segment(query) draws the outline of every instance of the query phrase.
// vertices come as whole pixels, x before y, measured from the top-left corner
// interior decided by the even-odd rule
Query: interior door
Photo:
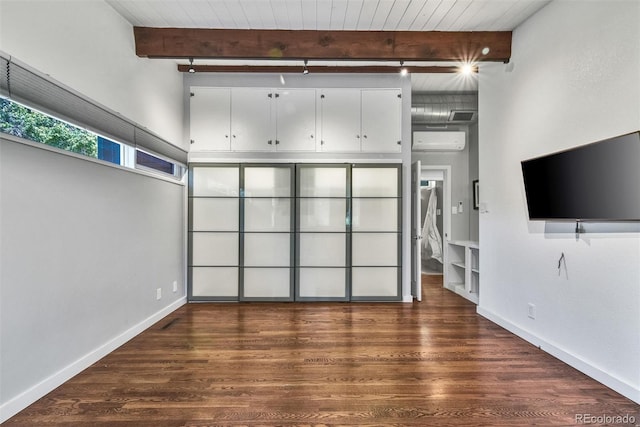
[[[421,233],[421,199],[420,195],[421,173],[421,161],[412,162],[411,199],[411,215],[412,259],[411,263],[412,267],[412,277],[411,281],[412,291],[412,296],[419,301],[422,301],[421,284]]]

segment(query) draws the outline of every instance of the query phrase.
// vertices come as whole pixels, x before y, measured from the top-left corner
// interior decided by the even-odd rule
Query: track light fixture
[[[190,64],[188,70],[189,73],[195,73],[195,70],[193,66],[193,58],[189,58],[189,62]]]
[[[402,76],[406,76],[408,73],[407,67],[406,69],[404,66],[404,61],[401,60],[400,63],[400,73]]]
[[[308,62],[308,60],[304,60],[303,71],[303,75],[305,75],[309,74],[309,71],[307,66]]]

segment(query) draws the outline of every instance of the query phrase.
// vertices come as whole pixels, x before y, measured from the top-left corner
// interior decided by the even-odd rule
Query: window
[[[179,180],[183,177],[186,168],[179,164],[158,157],[125,144],[118,143],[88,130],[84,129],[5,98],[0,97],[0,132],[86,156],[130,168],[139,168],[154,173],[159,172],[170,175]],[[132,160],[135,151],[135,162]]]
[[[121,144],[112,141],[87,130],[75,126],[51,116],[29,108],[5,98],[0,98],[0,132],[8,134],[68,151],[120,165],[121,153]]]

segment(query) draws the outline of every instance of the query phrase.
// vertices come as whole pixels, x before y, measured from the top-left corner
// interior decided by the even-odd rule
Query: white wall
[[[182,138],[183,111],[182,106],[182,75],[178,73],[175,61],[141,59],[136,56],[132,26],[102,0],[75,1],[71,0],[44,1],[40,0],[1,0],[0,5],[0,49],[41,72],[147,128],[172,143],[186,150],[189,145]]]
[[[481,201],[488,212],[480,214],[480,261],[481,279],[479,312],[636,401],[640,402],[640,229],[637,224],[620,225],[605,233],[606,224],[585,224],[586,233],[576,240],[571,223],[564,226],[565,232],[555,232],[561,225],[528,220],[520,163],[527,159],[640,129],[640,1],[578,1],[555,0],[514,31],[511,64],[481,65],[479,88],[479,124]],[[567,270],[558,274],[557,265],[561,253],[565,253]],[[536,304],[536,320],[527,317],[528,303]]]
[[[36,400],[185,302],[184,227],[185,186],[92,161],[16,142],[12,136],[0,139],[0,347],[0,422]],[[156,288],[162,288],[162,300],[156,300]],[[178,291],[173,293],[173,281],[177,281]]]

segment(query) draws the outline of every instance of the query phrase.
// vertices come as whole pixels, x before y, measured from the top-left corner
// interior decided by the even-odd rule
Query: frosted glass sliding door
[[[348,263],[349,201],[349,167],[345,165],[297,165],[297,181],[296,202],[297,206],[296,229],[296,300],[303,301],[326,300],[336,300],[343,301],[349,299]]]
[[[239,219],[240,199],[240,165],[199,165],[190,167],[189,184],[189,300],[238,300],[240,261],[239,253],[240,241],[240,223]]]
[[[353,165],[351,173],[352,204],[351,213],[351,300],[401,300],[400,278],[401,272],[401,168],[396,165]]]
[[[242,165],[242,185],[243,191],[241,217],[242,228],[241,239],[242,248],[240,300],[253,301],[293,301],[293,280],[294,214],[293,189],[294,165]]]

